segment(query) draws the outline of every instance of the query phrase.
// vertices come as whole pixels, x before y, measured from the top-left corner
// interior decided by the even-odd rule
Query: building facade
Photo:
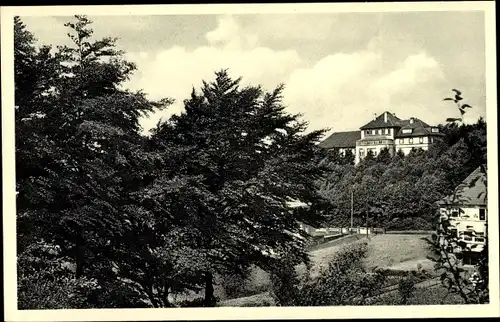
[[[453,236],[466,243],[471,252],[480,252],[485,244],[488,233],[487,228],[488,211],[487,210],[487,180],[486,167],[482,166],[473,171],[456,189],[454,194],[443,199],[439,202],[440,210],[440,220],[446,219],[449,224],[448,229]]]
[[[412,117],[406,120],[403,120],[397,117],[392,113],[386,111],[361,127],[359,131],[337,132],[332,134],[319,145],[327,149],[338,149],[341,153],[349,150],[354,153],[356,165],[371,151],[376,156],[384,149],[388,149],[389,153],[393,155],[400,150],[406,155],[413,149],[419,149],[427,150],[431,144],[443,136],[438,127],[431,126],[419,119]]]

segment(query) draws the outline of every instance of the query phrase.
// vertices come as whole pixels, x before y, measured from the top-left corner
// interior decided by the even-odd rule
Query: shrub
[[[245,292],[247,276],[248,274],[242,275],[244,274],[238,274],[234,273],[232,274],[228,274],[222,277],[220,283],[224,290],[226,297],[230,299],[235,298],[246,296],[246,292]]]
[[[60,249],[56,246],[40,241],[29,245],[26,250],[18,256],[17,264],[18,270],[18,309],[62,309],[81,308],[85,306],[89,292],[99,288],[96,280],[84,278],[74,279],[74,274],[71,269],[71,264],[68,259],[60,256]]]
[[[359,243],[345,247],[336,254],[326,269],[322,269],[317,277],[308,279],[301,288],[295,301],[295,305],[306,306],[354,305],[370,304],[366,302],[372,296],[376,295],[384,283],[385,276],[377,273],[367,273],[363,267],[363,260],[367,255],[368,248],[366,243]]]
[[[271,282],[271,293],[275,301],[277,306],[294,306],[298,297],[300,280],[296,271],[295,268],[294,262],[286,258],[282,263],[278,263],[271,268],[270,276]]]
[[[398,292],[401,303],[402,304],[408,304],[408,300],[412,297],[413,297],[416,290],[415,285],[417,281],[416,275],[412,274],[408,274],[408,275],[400,279],[398,286]]]

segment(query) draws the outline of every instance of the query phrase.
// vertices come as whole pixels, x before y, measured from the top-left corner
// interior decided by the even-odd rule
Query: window
[[[410,128],[408,129],[403,129],[402,132],[403,133],[407,134],[412,133],[412,129]]]
[[[480,209],[479,212],[479,220],[483,221],[486,220],[486,210],[484,209]]]
[[[382,130],[380,128],[378,131],[379,136],[380,135],[382,134]]]
[[[452,218],[457,218],[459,213],[458,210],[452,210],[450,216]]]
[[[468,235],[465,235],[465,233],[462,237],[463,240],[466,241],[472,241],[472,236]]]
[[[439,129],[437,128],[432,128],[431,131],[433,133],[439,133]]]
[[[364,149],[360,149],[359,151],[359,155],[360,157],[364,157]]]
[[[389,129],[384,129],[384,134],[388,135],[389,133]]]
[[[404,139],[399,139],[399,144],[404,144]]]
[[[424,141],[423,137],[419,137],[419,143],[423,143]]]
[[[431,143],[434,143],[434,137],[431,137],[430,140]]]
[[[475,237],[474,241],[480,243],[484,243],[485,241],[486,240],[482,237]]]
[[[413,138],[409,138],[409,144],[412,144],[413,142]]]

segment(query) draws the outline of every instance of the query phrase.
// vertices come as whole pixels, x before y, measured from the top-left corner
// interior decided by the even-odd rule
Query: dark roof
[[[391,127],[397,127],[402,126],[398,123],[402,120],[397,117],[391,113],[386,111],[387,112],[385,112],[381,114],[373,120],[366,124],[360,128],[361,130],[368,129],[373,129]],[[387,122],[385,122],[384,114],[387,113]]]
[[[439,133],[435,133],[430,129],[433,128],[423,121],[417,118],[412,118],[413,122],[411,124],[410,120],[402,120],[400,123],[402,126],[400,130],[395,134],[395,138],[411,137],[426,136],[442,136],[445,134]],[[403,133],[403,129],[413,129],[412,133]]]
[[[413,117],[408,120],[401,120],[400,123],[403,129],[404,128],[413,128],[426,127],[430,127],[430,125],[419,119],[414,117]],[[413,123],[409,121],[411,121],[411,119],[413,119]]]
[[[358,131],[354,131],[338,132],[332,134],[320,143],[319,144],[320,147],[328,149],[333,148],[355,148],[357,139],[358,141],[361,137],[361,133],[358,129]]]
[[[455,190],[455,196],[451,195],[446,197],[442,199],[439,203],[447,205],[487,205],[487,186],[486,181],[487,177],[486,172],[486,166],[484,165],[479,167],[475,170],[463,181],[459,184]]]

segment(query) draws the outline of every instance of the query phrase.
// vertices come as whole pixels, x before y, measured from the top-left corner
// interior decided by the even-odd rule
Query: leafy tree
[[[389,164],[391,161],[392,157],[388,149],[387,148],[383,148],[377,156],[376,159],[377,162],[385,164]]]
[[[159,151],[166,151],[164,161],[171,165],[154,180],[152,189],[165,185],[161,183],[183,180],[181,195],[194,190],[195,197],[183,197],[182,209],[172,212],[176,208],[159,207],[152,212],[159,211],[164,216],[178,217],[195,235],[196,242],[187,245],[196,255],[206,259],[206,264],[194,269],[205,276],[205,306],[214,305],[212,282],[213,273],[240,272],[251,264],[266,268],[286,254],[298,261],[307,261],[305,250],[305,233],[300,229],[299,222],[316,224],[322,217],[322,199],[314,188],[315,183],[323,174],[323,168],[317,165],[325,156],[316,144],[324,131],[316,131],[304,134],[307,124],[299,120],[300,115],[288,115],[281,101],[282,86],[267,94],[259,87],[239,87],[240,79],[231,79],[225,70],[216,73],[216,81],[204,83],[200,94],[193,90],[191,98],[185,101],[185,112],[158,126],[151,140]],[[307,207],[293,207],[292,201],[299,201]]]
[[[344,153],[343,158],[341,162],[341,163],[345,164],[354,165],[355,161],[355,157],[354,153],[350,150],[346,150],[345,155]]]
[[[137,177],[129,170],[142,162],[142,149],[145,142],[140,134],[139,117],[167,104],[167,99],[157,103],[146,100],[143,94],[121,90],[120,85],[134,69],[134,65],[122,60],[120,51],[115,50],[115,40],[107,38],[99,41],[91,41],[90,21],[84,16],[75,16],[76,22],[67,24],[72,32],[73,47],[60,47],[53,56],[47,46],[37,50],[34,46],[34,39],[19,19],[15,20],[15,41],[17,50],[15,58],[16,80],[16,147],[18,199],[18,226],[22,252],[30,244],[42,239],[61,248],[60,257],[71,258],[78,279],[96,277],[99,283],[116,283],[117,245],[123,244],[122,238],[130,228],[126,223],[138,213],[128,211],[127,204],[133,203],[132,193],[136,188]],[[109,298],[91,305],[110,305]]]
[[[396,159],[403,159],[405,156],[404,152],[400,149],[399,148],[395,156]]]

